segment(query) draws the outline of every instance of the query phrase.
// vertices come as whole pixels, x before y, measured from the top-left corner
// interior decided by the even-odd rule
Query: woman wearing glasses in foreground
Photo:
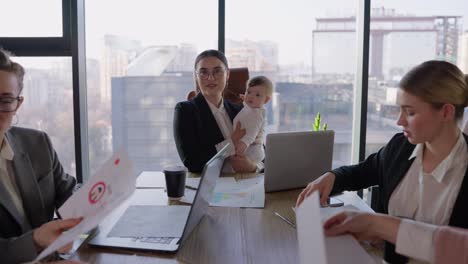
[[[196,85],[199,92],[194,98],[177,104],[175,108],[174,121],[174,137],[179,155],[184,165],[192,172],[201,172],[206,162],[210,159],[228,142],[235,143],[245,135],[245,129],[243,129],[237,124],[233,126],[232,121],[237,114],[241,109],[243,105],[237,105],[223,99],[223,92],[227,84],[229,77],[229,70],[227,60],[223,53],[216,50],[206,50],[199,54],[195,60],[194,75]],[[253,162],[244,156],[234,155],[236,156],[230,156],[224,166],[223,171],[228,172],[254,172],[263,165]]]
[[[55,209],[60,207],[71,195],[75,185],[75,179],[64,172],[48,136],[44,133],[36,130],[17,127],[11,127],[12,119],[22,104],[24,99],[21,95],[23,84],[24,70],[22,66],[12,61],[6,51],[0,49],[0,249],[1,263],[19,263],[33,260],[41,250],[48,246],[61,232],[76,225],[80,220],[75,219],[63,221],[57,221],[45,224],[53,219]]]
[[[321,203],[325,203],[330,194],[348,190],[357,190],[376,185],[380,187],[378,208],[374,208],[377,212],[437,225],[448,225],[457,227],[468,228],[468,179],[467,175],[468,157],[468,137],[461,132],[458,123],[463,117],[464,108],[468,102],[468,87],[464,75],[455,65],[442,61],[428,61],[417,66],[405,75],[401,81],[397,96],[397,102],[400,107],[400,114],[397,124],[403,128],[403,133],[396,134],[386,146],[357,165],[341,167],[326,173],[308,185],[299,196],[297,205],[301,204],[303,199],[315,191],[320,191]],[[405,263],[407,259],[395,253],[393,244],[387,243],[385,249],[385,260],[391,263]],[[415,242],[410,239],[418,236],[416,242],[430,236],[412,235],[418,229],[406,228],[403,234],[408,234],[399,248],[410,248]]]

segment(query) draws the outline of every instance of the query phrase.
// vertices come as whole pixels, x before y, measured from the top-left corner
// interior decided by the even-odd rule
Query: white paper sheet
[[[309,198],[306,198],[299,208],[295,209],[296,215],[297,229],[299,248],[300,264],[313,263],[343,264],[347,263],[354,264],[371,264],[376,262],[373,259],[360,245],[352,236],[348,235],[333,237],[325,237],[323,230],[323,221],[333,215],[344,210],[356,210],[357,208],[351,205],[335,208],[332,207],[320,208],[318,192],[314,192]]]
[[[123,202],[131,196],[135,189],[136,179],[132,172],[132,165],[126,153],[121,150],[113,155],[97,172],[91,179],[76,192],[67,201],[59,210],[59,212],[63,219],[82,217],[84,218],[78,225],[59,236],[54,242],[41,252],[33,262],[37,262],[76,239],[79,235],[87,232],[96,226],[116,208],[120,206]]]
[[[300,206],[296,208],[296,221],[299,251],[300,264],[317,263],[325,264],[327,262],[323,229],[320,214],[319,197],[318,192],[315,192],[304,200]]]
[[[364,250],[357,240],[350,235],[342,235],[344,236],[329,237],[325,237],[325,246],[327,253],[327,259],[329,264],[376,264],[375,260]]]
[[[217,179],[216,184],[216,188],[219,188],[225,185],[229,185],[236,184],[236,179],[235,181],[234,177],[221,177]],[[188,187],[194,189],[198,189],[201,177],[196,177],[194,178],[187,178],[186,181],[186,187]]]
[[[255,208],[264,208],[265,202],[264,180],[263,175],[256,177],[237,181],[232,177],[222,177],[217,180],[210,206],[227,207],[240,207],[244,208],[248,207]],[[186,188],[184,197],[181,198],[180,202],[193,203],[195,192],[196,191]],[[187,186],[198,186],[199,180],[199,178],[187,178],[187,180],[192,179],[198,179],[188,182]]]
[[[194,189],[198,189],[198,188],[200,181],[200,177],[196,177],[194,178],[186,178],[186,185],[185,183],[186,187],[188,187]]]
[[[264,179],[263,175],[248,179],[231,182],[226,181],[222,182],[217,182],[215,190],[210,203],[211,206],[227,207],[258,208],[264,208],[265,204],[265,200]]]
[[[185,188],[185,192],[184,195],[180,200],[180,202],[191,204],[193,203],[195,195],[196,195],[196,190],[191,189],[187,188]]]
[[[159,171],[143,171],[138,177],[137,179],[136,186],[138,189],[144,189],[149,188],[162,189],[166,187],[165,182],[165,177],[163,172]]]

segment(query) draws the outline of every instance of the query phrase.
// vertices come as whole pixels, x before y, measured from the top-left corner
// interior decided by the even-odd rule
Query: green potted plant
[[[320,112],[318,112],[315,117],[314,123],[313,126],[313,131],[320,131],[320,129],[321,127],[323,131],[326,131],[327,129],[327,123],[323,123],[322,128],[321,125],[321,117]]]

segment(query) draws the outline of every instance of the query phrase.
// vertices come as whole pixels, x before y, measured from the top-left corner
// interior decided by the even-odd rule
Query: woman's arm
[[[433,261],[435,264],[450,263],[457,264],[468,263],[468,230],[464,229],[449,227],[445,226],[443,227],[439,227],[435,232],[433,240],[434,242],[434,252]]]
[[[468,254],[465,256],[462,249],[468,247],[468,231],[461,234],[459,232],[453,232],[454,228],[449,228],[450,231],[445,231],[446,237],[437,237],[437,226],[382,214],[363,213],[363,212],[348,211],[337,214],[326,221],[324,225],[326,235],[333,236],[344,234],[350,234],[359,240],[385,240],[396,245],[396,252],[406,256],[424,261],[434,261],[433,254],[435,247],[435,253],[439,252],[439,262],[435,257],[436,263],[466,263],[468,262],[460,262],[446,261],[449,254],[456,255],[458,259],[468,258]],[[436,234],[433,240],[434,232]]]
[[[385,240],[392,243],[395,243],[397,239],[397,235],[401,220],[398,218],[386,215],[360,212],[356,211],[346,211],[333,216],[324,223],[325,234],[328,236],[335,236],[343,234],[350,234],[359,240]]]
[[[33,239],[33,232],[32,230],[28,232],[21,235],[22,236],[7,238],[0,238],[0,256],[2,256],[2,263],[8,264],[19,263],[30,261],[36,258],[38,253],[36,246]]]
[[[51,244],[63,232],[77,225],[82,219],[68,219],[66,220],[59,220],[48,222],[37,228],[21,235],[21,236],[9,238],[0,238],[0,256],[2,256],[2,263],[8,264],[19,263],[30,261],[36,258],[38,253]],[[69,245],[59,250],[61,252],[66,252],[71,249],[71,245]]]
[[[406,141],[402,133],[398,133],[388,143],[377,152],[370,155],[362,162],[358,164],[349,166],[343,166],[333,170],[332,172],[336,175],[336,177],[332,192],[333,193],[341,192],[346,190],[350,191],[354,191],[376,185],[382,184],[383,180],[383,175],[385,171],[391,169],[388,164],[401,154],[402,145]]]
[[[257,168],[257,163],[256,163],[252,161],[244,155],[236,155],[230,157],[231,161],[231,164],[235,172],[242,173],[251,173],[256,172]]]
[[[199,128],[195,124],[196,114],[193,109],[191,109],[183,102],[177,104],[175,108],[173,125],[174,137],[179,156],[184,165],[192,172],[201,172],[205,164],[210,158],[216,154],[216,150],[215,146],[210,147],[208,146],[203,146],[199,138],[197,138]]]

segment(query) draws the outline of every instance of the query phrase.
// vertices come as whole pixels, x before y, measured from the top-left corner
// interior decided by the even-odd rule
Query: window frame
[[[87,130],[86,78],[85,43],[84,0],[62,0],[62,37],[0,37],[0,43],[3,48],[12,52],[19,57],[25,56],[32,57],[72,57],[73,102],[74,129],[75,149],[76,177],[78,182],[83,184],[89,177],[89,160]]]
[[[85,0],[62,0],[62,37],[0,37],[0,42],[2,47],[13,52],[17,56],[66,56],[72,58],[74,130],[75,143],[76,175],[78,182],[83,183],[89,178],[89,151],[87,130],[88,126],[86,87],[85,13]],[[355,0],[359,2],[357,16],[358,54],[354,101],[353,106],[353,127],[352,146],[351,150],[353,163],[364,160],[365,154],[367,119],[367,101],[369,58],[369,39],[371,0]],[[225,52],[225,26],[226,4],[225,0],[218,0],[218,50]]]

